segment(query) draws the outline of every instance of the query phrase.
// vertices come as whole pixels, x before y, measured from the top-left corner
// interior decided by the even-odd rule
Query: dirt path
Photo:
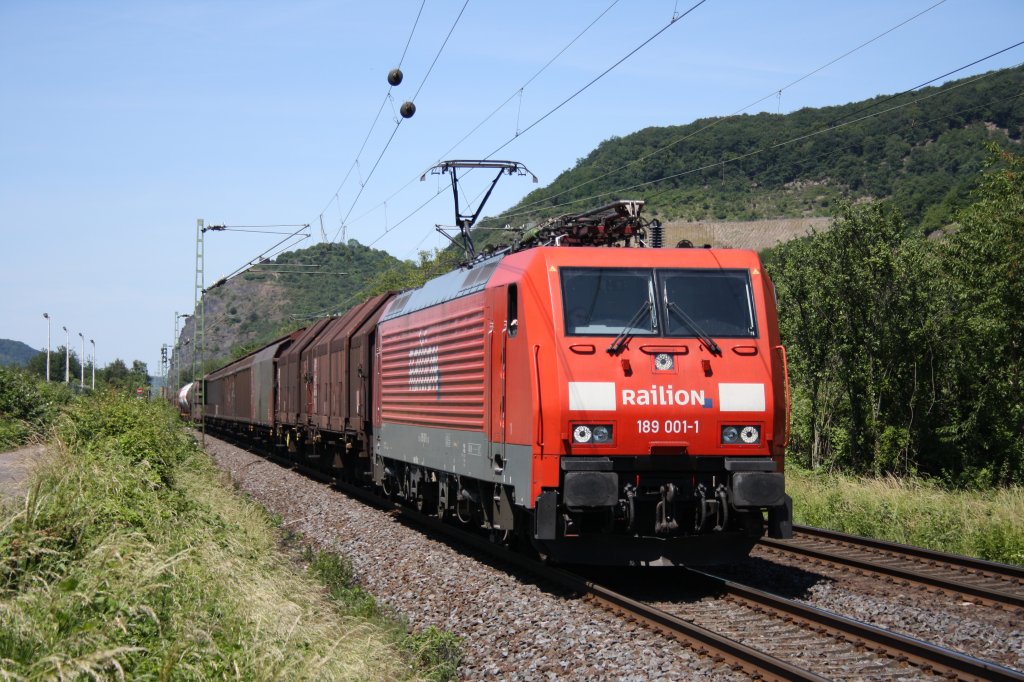
[[[15,450],[0,453],[0,498],[20,496],[26,492],[28,479],[32,471],[45,452],[46,445],[32,445]]]

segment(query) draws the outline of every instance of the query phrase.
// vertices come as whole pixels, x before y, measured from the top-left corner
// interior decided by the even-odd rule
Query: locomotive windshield
[[[566,330],[568,335],[617,335],[632,322],[632,335],[653,335],[656,330],[657,318],[650,305],[654,289],[653,272],[648,269],[604,268],[562,268],[561,273]],[[653,313],[648,315],[638,315],[637,310],[650,307]]]
[[[616,336],[632,323],[630,334],[696,338],[711,337],[749,338],[758,336],[749,272],[745,270],[591,268],[561,268],[561,276],[566,335]],[[638,311],[647,308],[655,291],[656,301],[649,314],[637,315]]]
[[[756,337],[756,322],[748,272],[743,270],[659,270],[658,275],[661,286],[662,297],[667,309],[666,336],[699,336],[703,333],[713,337]]]

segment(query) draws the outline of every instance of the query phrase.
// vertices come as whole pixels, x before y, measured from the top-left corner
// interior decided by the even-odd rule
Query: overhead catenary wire
[[[253,229],[272,228],[289,227],[296,228],[309,226],[306,224],[266,224],[264,225],[211,225],[208,229],[215,227],[219,228],[222,231],[242,231],[242,229]]]
[[[817,68],[784,86],[771,91],[769,94],[762,98],[739,110],[737,113],[742,111],[761,102],[765,99],[775,96],[780,96],[783,91],[794,86],[800,82],[831,65],[863,48],[904,25],[939,6],[943,4],[946,0],[940,0],[940,1],[926,8],[920,12],[894,26],[865,42]],[[687,173],[698,172],[701,170],[705,170],[726,164],[740,161],[753,155],[767,150],[794,143],[807,138],[826,133],[831,129],[834,129],[843,126],[835,126],[835,128],[828,128],[817,131],[788,140],[776,143],[759,150],[755,150],[747,154],[731,159],[727,159],[711,164],[670,176],[658,179],[653,181],[615,190],[616,192],[621,191],[624,189],[632,189],[638,187],[647,186],[683,175]],[[389,232],[409,219],[432,201],[436,199],[436,197],[445,192],[447,188],[441,189],[432,197],[422,204],[410,214],[406,216],[396,223],[383,234],[377,237],[370,245],[371,247],[375,244]],[[925,86],[947,76],[958,72],[974,64],[980,63],[981,61],[995,55],[1000,54],[1021,44],[1020,42],[1016,45],[1014,45],[999,51],[990,56],[976,61],[943,75],[908,90],[901,94],[905,94],[914,90]],[[929,96],[917,99],[912,102],[889,108],[884,111],[876,113],[871,116],[863,116],[854,121],[850,121],[844,125],[853,124],[871,117],[889,112],[924,100],[936,95],[929,95]],[[576,203],[580,201],[584,201],[604,196],[604,194],[599,194],[585,199],[577,200],[570,203]],[[653,154],[630,163],[641,162],[661,150],[656,150]],[[692,133],[686,137],[688,138],[701,131],[696,131],[696,133]],[[899,94],[891,97],[890,99],[901,96]],[[511,215],[523,215],[523,213],[517,213]],[[673,144],[677,143],[681,140],[677,140],[673,142]],[[420,244],[421,244],[426,237],[420,240]],[[871,105],[876,106],[882,102]],[[508,103],[508,99],[503,105]],[[550,199],[552,197],[546,197],[546,199]],[[703,128],[700,130],[704,130],[707,128]],[[429,236],[429,233],[425,236]],[[608,172],[605,176],[609,174]]]
[[[1024,45],[1024,41],[1020,41],[1015,44],[992,53],[986,56],[913,87],[896,94],[887,97],[858,109],[835,120],[831,123],[836,124],[846,118],[874,108],[901,96],[920,89],[940,80],[1020,46]]]
[[[439,162],[483,126],[538,77],[586,33],[621,0],[612,0],[614,1],[552,57],[548,61],[543,67],[536,72],[505,100],[458,141],[437,157],[437,161]],[[417,173],[398,189],[382,201],[355,219],[353,222],[358,222],[376,211],[420,179],[421,173]]]
[[[951,87],[945,90],[941,90],[901,104],[842,123],[788,139],[784,141],[767,145],[732,158],[724,159],[653,180],[611,190],[569,202],[565,205],[592,201],[611,195],[657,184],[669,180],[727,165],[750,158],[771,150],[787,146],[867,120],[947,93],[991,76],[993,74],[985,74],[979,77]],[[526,214],[512,214],[505,217],[515,217]],[[667,191],[667,189],[650,196],[657,196]],[[948,118],[948,116],[943,116],[933,120]],[[1021,67],[1022,63],[1011,68]],[[1008,99],[1016,99],[1018,95]],[[997,103],[1002,100],[988,103]]]
[[[353,210],[387,150],[390,146],[404,118],[398,117],[392,132],[373,165],[365,180],[361,182],[360,188],[348,210],[342,219],[341,224],[332,241],[336,241]],[[439,58],[459,23],[470,0],[466,0],[444,40],[436,53],[432,62],[420,83],[411,100],[414,102],[422,90]]]
[[[768,94],[765,98],[769,97],[778,92],[780,96],[783,89],[791,87],[801,81],[832,64],[864,47],[865,46],[875,41],[903,25],[942,4],[945,0],[940,0],[940,2],[936,3],[915,15],[907,19],[893,27],[860,45],[852,50],[850,50],[829,62],[803,76],[780,89]],[[1006,51],[1014,46],[1009,47],[992,54],[985,58],[975,61],[970,64],[950,72],[947,75],[961,71],[965,68],[967,68],[971,65],[979,63],[986,59]],[[420,210],[425,206],[436,198],[441,193],[439,192],[415,209],[411,214],[395,225],[395,227],[409,218]],[[696,169],[688,172],[695,172],[719,165],[724,166],[725,163],[731,163],[739,161],[746,157],[738,157],[734,159],[723,160],[717,164],[712,164],[706,168]],[[788,144],[792,144],[803,139],[808,139],[806,135],[774,145],[769,148],[776,148]],[[637,187],[655,184],[678,176],[671,176],[666,178],[662,178],[648,183],[642,183],[626,189],[632,189]],[[609,194],[625,191],[623,188],[612,192],[605,193],[588,198],[587,200],[591,200],[600,198]],[[917,87],[918,88],[922,87],[944,77],[945,76],[940,76],[935,79],[933,79]],[[890,109],[886,111],[890,111],[928,98],[920,98],[914,102],[908,103],[899,107],[890,108]],[[370,244],[371,246],[377,243],[384,235],[382,234]],[[828,131],[830,129],[826,129],[812,134],[812,135],[820,134]],[[758,150],[754,153],[761,153],[766,150]],[[858,121],[871,117],[869,116],[858,119]],[[571,203],[577,203],[584,200],[579,200],[576,202]],[[879,112],[879,115],[887,112]],[[1015,99],[1019,95],[1010,99]],[[855,123],[856,121],[852,121],[849,123]],[[517,216],[522,214],[513,214]],[[429,235],[429,232],[424,238]],[[753,104],[746,107],[753,106]],[[942,91],[947,93],[948,91]],[[668,191],[667,189],[662,191]],[[423,241],[422,238],[420,244]],[[661,194],[662,192],[657,193]]]
[[[664,180],[738,161],[745,157],[725,160],[652,181],[614,190],[579,201],[592,201],[604,196],[658,183]],[[989,101],[975,106],[962,109],[940,116],[906,125],[924,125],[994,105],[1012,101],[1024,97],[1024,90],[1013,96]],[[840,127],[879,116],[890,111],[897,110],[949,92],[969,83],[965,83],[890,108],[886,110],[867,115],[855,121],[851,121]],[[775,148],[800,141],[835,129],[831,128],[817,131],[748,153],[747,157]],[[354,292],[341,303],[331,306],[310,316],[319,317],[345,309],[348,304],[359,297],[362,292]],[[826,158],[840,153],[846,149],[833,149],[825,153],[814,158]],[[428,231],[413,250],[417,249],[430,234]],[[975,82],[991,76],[993,74],[986,74],[969,82]],[[1023,62],[1010,68],[1024,66]]]
[[[708,0],[699,0],[679,16],[674,15],[668,23],[590,81],[567,98],[534,121],[524,129],[511,137],[484,158],[489,159],[517,139],[559,110],[568,103],[587,90],[613,70],[661,35],[667,30],[706,2]]]
[[[237,268],[229,274],[219,279],[212,285],[205,290],[207,291],[222,285],[227,281],[244,271],[263,261],[263,260],[272,258],[288,248],[292,248],[311,236],[311,233],[302,234],[302,229],[308,229],[309,225],[307,224],[300,227],[296,230],[243,265]],[[297,241],[292,242],[293,239],[297,239]],[[284,247],[279,249],[282,245],[286,245]]]
[[[439,156],[437,160],[440,161],[470,137],[518,95],[521,97],[523,91],[585,34],[613,8],[617,5],[620,0],[614,0],[581,31],[564,46],[504,101],[493,110],[471,130],[448,149]],[[517,131],[519,129],[517,120]]]
[[[489,159],[509,144],[528,132],[588,89],[628,59],[650,43],[679,21],[704,4],[708,0],[699,0],[681,14],[674,14],[669,22],[610,66],[572,94],[501,145],[483,158]],[[376,244],[382,237],[415,215],[445,190],[438,190],[433,196],[392,226],[370,244]]]
[[[990,101],[971,107],[955,111],[948,114],[923,121],[917,121],[915,125],[924,125],[935,121],[942,120],[965,113],[987,107],[993,105],[1007,102],[1024,97],[1024,91],[1010,97]],[[601,197],[657,183],[667,179],[672,179],[676,175],[652,181],[614,190],[587,198],[586,201],[592,201]],[[316,316],[321,316],[331,312],[344,309],[347,304],[359,296],[361,292],[355,292],[340,304],[332,306],[319,312]],[[698,169],[692,169],[679,175],[696,172],[720,165],[740,160],[740,158],[721,161]],[[920,98],[911,102],[894,107],[886,111],[898,109],[946,92],[946,91]],[[797,141],[819,133],[828,132],[828,130],[824,130],[808,135],[803,136],[774,146],[781,146],[787,144],[791,144]],[[845,149],[834,149],[815,158],[826,158],[840,153],[847,150]],[[875,117],[887,112],[875,112],[877,113],[868,115],[859,120]],[[431,234],[427,232],[418,244],[421,244]],[[758,149],[756,153],[761,153],[767,149]],[[1023,63],[1016,66],[1024,65]]]
[[[225,226],[221,231],[237,232],[261,234],[287,235],[295,233],[293,232],[263,230],[245,229]],[[271,226],[274,227],[308,227],[308,225],[283,225],[281,226]]]
[[[328,275],[343,276],[349,274],[345,272],[321,271],[288,270],[260,269],[256,266],[254,266],[248,271],[254,274],[290,274],[313,275]]]
[[[462,17],[470,0],[465,0],[463,5],[453,24],[437,52],[431,64],[414,94],[412,100],[415,101],[424,86],[439,58],[455,30]]]
[[[772,97],[778,95],[814,75],[850,56],[898,29],[915,20],[946,2],[946,0],[941,0],[900,22],[829,61],[811,70],[785,85],[776,89],[723,117],[718,118],[703,127],[675,139],[653,151],[614,169],[610,170],[541,200],[520,207],[520,209],[529,208],[580,188],[626,169],[640,164],[661,153],[718,125],[729,118],[744,112]]]
[[[333,194],[331,198],[319,213],[321,219],[332,203],[338,200],[338,196],[351,174],[352,170],[356,168],[359,160],[380,118],[380,114],[391,97],[393,86],[389,86],[387,91],[363,141],[353,161],[338,187]],[[422,1],[398,63],[398,69],[402,66],[427,0]]]
[[[674,141],[636,161],[628,163],[614,170],[597,177],[578,184],[573,187],[531,203],[520,207],[517,212],[506,214],[505,218],[511,218],[529,215],[529,211],[523,210],[542,204],[566,193],[587,185],[597,180],[629,167],[637,162],[646,160],[658,153],[713,126],[726,119],[722,118]],[[717,162],[695,169],[656,180],[597,194],[584,198],[572,200],[567,205],[588,201],[605,196],[612,193],[625,191],[680,176],[720,166],[747,158],[754,153],[750,153],[727,160]],[[932,79],[921,85],[905,90],[901,93],[885,100],[890,101],[895,97],[906,95],[948,75],[954,73],[1003,53],[1010,49],[1024,44],[1024,40],[1012,46],[1005,48],[941,76]],[[871,116],[867,116],[841,123],[830,122],[827,126],[814,133],[763,148],[755,153],[759,153],[816,135],[846,126],[850,122],[858,122]],[[950,89],[955,89],[987,77],[992,74],[984,74],[978,78],[959,84]],[[907,105],[901,105],[897,107],[884,110],[882,114]],[[866,111],[868,106],[861,110]],[[933,95],[921,99],[927,99]]]

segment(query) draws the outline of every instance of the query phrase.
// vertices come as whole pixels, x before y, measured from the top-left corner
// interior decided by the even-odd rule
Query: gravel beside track
[[[905,586],[899,582],[816,563],[812,560],[788,557],[756,548],[748,560],[728,569],[710,568],[711,573],[843,615],[1013,668],[1024,671],[1024,621],[1015,609],[999,610],[943,593]]]
[[[571,595],[559,595],[448,546],[398,522],[385,513],[362,504],[327,486],[207,435],[207,450],[218,465],[229,473],[235,485],[282,518],[284,528],[302,534],[314,547],[344,554],[352,560],[362,587],[404,615],[415,630],[434,625],[464,638],[464,658],[458,674],[464,679],[541,680],[557,679],[680,680],[746,680],[747,676],[693,653],[658,634],[624,621]]]

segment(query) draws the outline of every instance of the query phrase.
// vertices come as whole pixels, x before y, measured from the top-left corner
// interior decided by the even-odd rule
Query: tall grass
[[[402,618],[386,607],[382,607],[369,593],[358,586],[352,564],[347,558],[337,554],[322,551],[316,552],[307,547],[305,551],[305,558],[313,575],[326,587],[331,598],[343,606],[347,612],[358,615],[392,630],[400,628],[395,639],[401,648],[426,675],[428,679],[440,682],[456,678],[458,665],[462,656],[461,640],[457,636],[431,626],[417,633],[406,636]]]
[[[951,491],[927,480],[891,478],[865,479],[833,474],[813,473],[794,467],[787,467],[787,486],[794,501],[794,518],[798,523],[1013,564],[1024,564],[1024,488],[1013,487],[980,491]]]
[[[198,679],[221,678],[268,679],[409,679],[431,673],[390,627],[358,617],[327,596],[322,584],[279,552],[272,519],[259,507],[227,491],[210,462],[164,407],[125,397],[78,401],[60,425],[53,465],[41,473],[23,504],[0,515],[0,679],[107,678]]]

